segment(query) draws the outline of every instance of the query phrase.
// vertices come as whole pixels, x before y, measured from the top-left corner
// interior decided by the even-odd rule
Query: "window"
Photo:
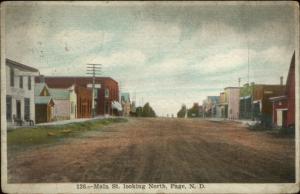
[[[24,101],[24,107],[25,105],[24,110],[24,118],[25,120],[29,120],[30,118],[30,99],[29,98],[25,98]]]
[[[7,121],[11,121],[12,119],[12,97],[10,96],[6,96],[6,117]]]
[[[71,113],[73,114],[75,111],[75,106],[74,102],[71,102]]]
[[[13,87],[14,87],[14,70],[11,66],[10,71],[10,86]]]
[[[32,77],[28,76],[28,83],[27,81],[28,85],[28,90],[31,90],[31,78]]]
[[[107,87],[105,90],[105,98],[109,98],[109,89]]]
[[[98,97],[98,89],[94,89],[94,99],[97,99]]]
[[[19,87],[22,88],[23,88],[23,76],[18,77],[20,78],[19,83]]]

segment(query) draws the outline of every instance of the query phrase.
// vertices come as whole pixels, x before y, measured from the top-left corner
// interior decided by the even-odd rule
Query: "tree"
[[[184,118],[186,114],[186,109],[187,111],[186,105],[183,104],[180,110],[178,111],[177,116],[179,118]]]
[[[155,112],[148,102],[144,105],[142,112],[142,117],[156,117],[156,113]]]
[[[199,108],[200,108],[198,104],[199,103],[194,103],[193,107],[189,109],[188,110],[187,116],[190,117],[199,117],[200,116],[199,112]]]
[[[141,117],[142,116],[142,112],[143,108],[141,107],[137,107],[136,110],[136,115],[137,117]]]
[[[136,116],[139,117],[156,117],[156,113],[155,112],[148,102],[142,107],[137,107],[136,110]]]

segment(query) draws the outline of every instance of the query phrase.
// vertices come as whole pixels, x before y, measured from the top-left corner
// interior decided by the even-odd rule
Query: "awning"
[[[116,101],[113,101],[112,103],[112,107],[113,109],[117,109],[118,111],[122,111],[122,107],[120,103]]]
[[[268,99],[271,101],[276,101],[287,100],[287,96],[276,96],[278,97],[272,97]]]
[[[248,99],[252,97],[250,96],[243,96],[245,97],[240,97],[240,99]]]

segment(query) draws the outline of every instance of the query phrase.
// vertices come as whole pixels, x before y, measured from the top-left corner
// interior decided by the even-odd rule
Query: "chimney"
[[[281,76],[280,79],[280,85],[283,85],[283,76]]]

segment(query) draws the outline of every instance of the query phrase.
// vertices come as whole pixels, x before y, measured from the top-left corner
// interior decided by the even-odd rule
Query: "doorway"
[[[21,119],[21,102],[22,101],[18,100],[16,102],[16,112],[17,116],[16,114],[17,118],[17,119]]]
[[[287,109],[277,109],[277,119],[276,123],[278,127],[286,127],[287,117]]]

